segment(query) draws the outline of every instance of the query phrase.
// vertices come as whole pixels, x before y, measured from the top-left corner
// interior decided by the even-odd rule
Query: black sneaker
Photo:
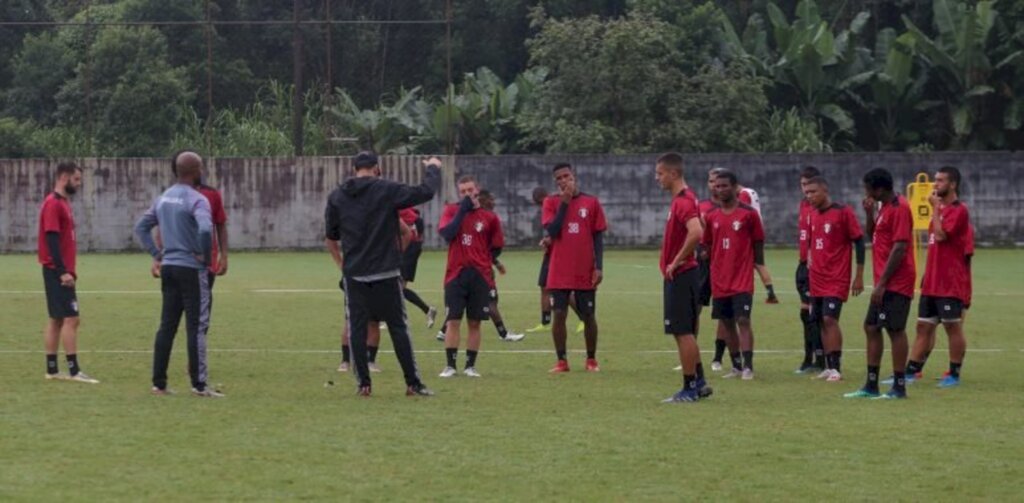
[[[406,392],[406,396],[425,396],[427,397],[436,395],[435,393],[424,385],[421,383],[412,386],[408,386]]]

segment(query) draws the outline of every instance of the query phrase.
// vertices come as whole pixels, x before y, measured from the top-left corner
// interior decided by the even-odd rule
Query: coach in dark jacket
[[[346,292],[346,309],[349,316],[352,357],[360,396],[371,396],[371,382],[367,358],[367,326],[371,319],[386,322],[407,386],[407,395],[429,396],[434,394],[420,382],[405,317],[400,270],[401,252],[398,210],[430,201],[441,185],[440,159],[432,158],[424,162],[425,172],[421,186],[410,186],[381,179],[376,154],[361,151],[354,159],[356,175],[335,189],[329,197],[325,214],[327,242],[338,262],[336,242],[340,241],[344,258],[342,267]]]

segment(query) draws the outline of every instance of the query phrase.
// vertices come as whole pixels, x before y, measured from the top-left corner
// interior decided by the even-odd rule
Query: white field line
[[[256,289],[242,290],[216,289],[214,294],[237,294],[241,293],[270,294],[337,294],[341,291],[337,288],[315,289],[296,289]],[[159,295],[161,290],[77,290],[77,294],[130,295]],[[661,296],[663,292],[659,289],[643,290],[617,290],[607,288],[599,291],[601,295],[632,295]],[[1013,297],[1024,296],[1024,292],[988,292],[980,291],[973,294],[977,297]],[[45,295],[45,290],[0,290],[0,295]],[[499,289],[499,294],[520,295],[537,295],[540,290],[505,290]],[[419,289],[412,286],[418,292],[436,294],[443,293],[443,290],[433,289]],[[776,290],[776,294],[787,295],[796,295],[797,291]]]
[[[281,354],[338,354],[341,350],[333,349],[286,349],[270,348],[266,349],[246,348],[223,348],[219,349],[209,348],[207,352],[222,353],[244,353],[249,354],[258,353]],[[79,353],[108,354],[152,354],[152,349],[114,349],[110,350],[80,350]],[[631,354],[635,355],[656,354],[676,354],[677,350],[627,350],[623,351],[609,350],[601,350],[600,354]],[[540,354],[547,355],[553,352],[549,349],[525,349],[521,350],[481,350],[482,353],[493,354]],[[756,350],[758,355],[779,355],[802,354],[804,349],[778,349],[776,350]],[[1014,351],[1000,348],[990,348],[986,349],[968,349],[969,353],[1001,353]],[[44,354],[43,350],[0,350],[0,354]],[[425,350],[419,349],[415,353],[438,354],[444,354],[444,350],[429,349]],[[848,353],[864,353],[865,349],[843,349]],[[585,350],[569,350],[570,353],[584,354]],[[941,352],[946,350],[937,346],[934,351]],[[380,353],[393,353],[393,351],[381,349]],[[702,351],[702,354],[713,354],[713,351]],[[1024,348],[1020,348],[1019,352],[1024,352]]]

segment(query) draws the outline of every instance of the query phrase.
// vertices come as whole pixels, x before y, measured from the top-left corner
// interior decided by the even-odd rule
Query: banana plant
[[[375,109],[364,109],[358,106],[345,90],[337,88],[335,92],[337,104],[327,107],[327,112],[337,118],[343,135],[350,135],[361,148],[368,148],[380,153],[399,154],[408,154],[416,150],[415,140],[421,125],[416,116],[414,105],[418,98],[420,87],[416,87],[410,90],[401,90],[393,103],[389,105],[383,103]]]

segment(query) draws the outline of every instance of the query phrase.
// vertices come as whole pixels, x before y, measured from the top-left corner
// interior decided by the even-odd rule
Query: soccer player
[[[541,322],[536,326],[527,330],[527,333],[539,332],[547,329],[551,322],[552,317],[551,310],[551,305],[549,301],[549,294],[546,288],[550,257],[550,241],[545,234],[540,245],[544,250],[544,254],[539,274],[538,285],[541,291],[540,299],[541,317]],[[547,190],[543,187],[537,187],[533,190],[532,197],[533,202],[541,208],[548,195]]]
[[[77,359],[77,339],[80,320],[75,287],[77,279],[76,262],[77,253],[74,216],[69,200],[82,185],[82,169],[74,163],[60,163],[57,167],[53,192],[46,196],[41,206],[38,229],[38,260],[42,268],[49,318],[44,333],[44,345],[46,353],[46,379],[68,379],[78,382],[96,384],[100,382],[82,372]],[[59,373],[57,355],[60,343],[63,343],[69,375]]]
[[[932,206],[926,266],[921,285],[922,290],[919,305],[917,333],[906,370],[909,381],[923,370],[926,355],[935,335],[937,325],[941,322],[949,338],[949,374],[940,381],[939,388],[957,387],[960,382],[960,371],[966,351],[966,341],[963,330],[962,319],[964,306],[971,300],[971,285],[968,252],[973,247],[968,209],[958,198],[961,179],[961,173],[956,167],[941,167],[935,177],[934,192],[929,199]]]
[[[811,302],[810,313],[813,318],[821,322],[824,348],[827,368],[815,377],[830,382],[841,381],[842,334],[839,323],[842,307],[851,292],[856,296],[863,292],[864,247],[862,230],[855,214],[850,207],[831,201],[827,181],[821,176],[809,180],[805,187],[806,198],[813,207],[810,220],[808,265],[809,271]],[[856,248],[856,272],[851,288],[851,248]]]
[[[810,221],[813,207],[808,201],[805,195],[806,186],[812,179],[822,176],[820,171],[815,166],[805,166],[800,173],[801,198],[799,207],[798,228],[799,263],[795,275],[796,289],[800,298],[800,318],[803,329],[804,347],[804,358],[795,373],[799,375],[826,369],[821,338],[821,323],[810,316],[810,283],[807,263],[809,251],[809,245]]]
[[[710,265],[713,300],[712,318],[719,320],[720,331],[726,332],[730,340],[738,340],[743,360],[739,367],[734,359],[732,371],[724,377],[740,377],[744,380],[753,380],[754,336],[751,323],[753,296],[753,277],[755,264],[764,264],[764,244],[765,236],[759,214],[751,207],[737,200],[738,182],[736,175],[727,171],[717,173],[715,192],[719,205],[704,216],[705,220],[703,244],[708,253]]]
[[[488,318],[495,288],[492,263],[500,254],[505,242],[499,218],[493,212],[480,207],[478,182],[472,176],[463,176],[457,182],[458,191],[462,199],[459,204],[446,204],[438,226],[441,236],[449,246],[444,288],[445,296],[447,330],[445,339],[446,365],[439,377],[448,378],[457,375],[456,362],[461,335],[460,331],[463,315],[467,321],[468,335],[466,343],[466,359],[463,375],[470,377],[481,377],[475,366],[481,342],[481,322]]]
[[[418,261],[422,253],[425,227],[421,212],[415,208],[406,208],[399,212],[400,218],[408,232],[408,243],[403,252],[402,261],[403,294],[405,299],[417,307],[427,316],[427,328],[433,328],[435,324],[437,309],[427,304],[418,294],[408,287],[408,284],[414,282],[418,266]]]
[[[402,288],[399,210],[428,202],[433,198],[441,183],[440,160],[433,156],[424,162],[425,170],[422,185],[410,186],[382,179],[376,154],[364,150],[354,157],[355,177],[348,179],[332,192],[328,199],[325,212],[327,240],[341,242],[344,262],[342,266],[346,293],[346,310],[349,316],[351,353],[358,395],[368,397],[373,393],[367,358],[368,325],[376,319],[387,324],[395,353],[403,372],[407,396],[432,396],[433,392],[422,383],[418,374],[412,342],[408,332]]]
[[[711,396],[712,390],[706,384],[700,359],[699,347],[696,340],[700,307],[699,302],[699,287],[700,275],[694,253],[703,233],[702,225],[697,204],[683,177],[683,157],[676,153],[666,153],[657,158],[655,173],[658,184],[673,195],[664,235],[660,258],[660,269],[664,278],[663,286],[664,298],[664,320],[665,332],[675,338],[683,375],[683,388],[662,402],[669,403],[695,402],[701,398]]]
[[[720,323],[716,328],[715,348],[711,366],[712,371],[722,371],[722,361],[726,349],[728,348],[734,369],[742,369],[742,363],[738,339],[730,337],[724,325]],[[700,242],[698,246],[697,257],[701,280],[700,287],[699,301],[702,308],[710,305],[712,298],[711,274],[708,250]],[[709,170],[707,183],[709,198],[697,203],[703,227],[705,216],[719,204],[716,193],[716,185],[718,174],[727,171],[721,167],[715,167]],[[680,365],[676,370],[682,370]]]
[[[603,234],[608,226],[600,203],[596,197],[583,193],[578,189],[575,169],[569,163],[558,163],[552,171],[559,193],[544,199],[542,223],[550,240],[551,256],[546,286],[549,292],[553,311],[552,336],[556,352],[557,362],[550,372],[555,373],[569,372],[570,368],[567,359],[567,328],[566,324],[571,295],[575,297],[577,313],[583,322],[586,351],[585,371],[597,373],[600,369],[596,356],[598,336],[598,327],[596,319],[596,290],[603,278]]]
[[[779,303],[778,299],[774,291],[772,277],[766,265],[762,264],[755,264],[755,268],[767,292],[766,304],[775,304]],[[761,216],[761,208],[758,194],[754,189],[740,185],[739,189],[738,198],[740,202],[751,207]]]
[[[208,266],[212,261],[212,221],[209,200],[195,189],[202,174],[203,160],[197,153],[187,151],[179,154],[175,160],[178,182],[156,199],[135,225],[135,235],[154,259],[153,269],[158,269],[163,297],[160,327],[155,337],[152,382],[152,394],[166,395],[171,393],[167,386],[167,369],[174,340],[183,312],[186,318],[188,364],[193,396],[216,398],[225,396],[207,385],[206,330],[208,326],[209,306],[209,277]],[[159,225],[164,248],[157,247],[151,233]]]
[[[905,328],[916,281],[916,271],[913,253],[910,249],[913,237],[913,216],[907,200],[895,193],[892,175],[886,169],[876,168],[866,173],[863,178],[865,197],[863,204],[866,216],[866,234],[871,237],[874,285],[864,326],[867,342],[867,381],[861,389],[843,396],[850,398],[883,398],[897,399],[906,398],[905,375],[908,348]],[[884,395],[879,394],[879,371],[884,348],[882,329],[887,331],[891,341],[894,378],[893,387]]]
[[[489,305],[490,311],[490,317],[501,339],[508,342],[518,342],[524,339],[525,335],[519,333],[509,332],[505,326],[498,307],[498,294],[496,288],[492,290],[493,295]],[[493,213],[495,208],[495,198],[489,191],[481,190],[478,196],[479,203],[482,208]],[[507,271],[505,267],[496,256],[493,259],[493,266],[501,275],[505,275]]]

